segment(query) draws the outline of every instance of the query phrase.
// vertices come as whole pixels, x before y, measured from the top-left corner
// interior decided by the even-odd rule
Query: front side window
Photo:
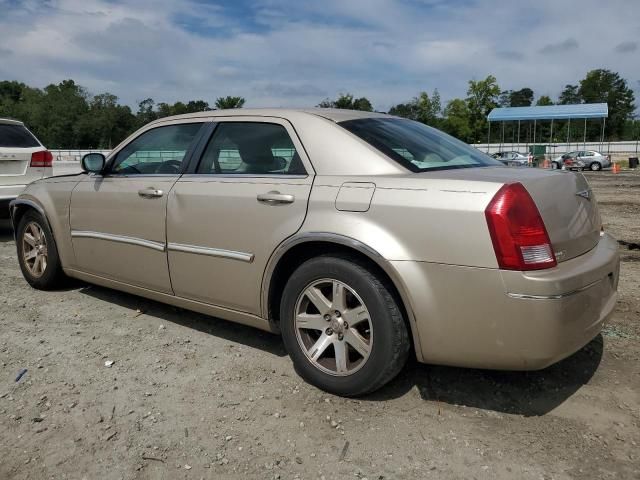
[[[185,156],[202,125],[201,123],[189,123],[164,126],[152,129],[143,133],[118,152],[111,168],[111,173],[131,175],[140,174],[177,174],[181,172]]]
[[[442,132],[418,122],[396,118],[366,118],[339,122],[340,125],[375,148],[413,172],[491,166],[503,166],[503,164],[478,150]]]
[[[39,147],[41,146],[34,136],[22,125],[10,124],[0,124],[0,147],[28,148]]]
[[[306,172],[291,138],[284,127],[278,124],[255,122],[223,122],[218,124],[198,166],[197,173],[202,174],[228,174],[261,175],[280,174],[287,175],[300,175]]]

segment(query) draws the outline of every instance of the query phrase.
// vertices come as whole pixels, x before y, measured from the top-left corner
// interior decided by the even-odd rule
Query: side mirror
[[[82,168],[85,172],[92,173],[98,173],[102,172],[106,162],[105,156],[101,153],[88,153],[82,157],[81,164]]]

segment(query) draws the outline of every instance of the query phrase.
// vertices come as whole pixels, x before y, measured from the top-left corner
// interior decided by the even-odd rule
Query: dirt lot
[[[106,289],[80,284],[64,291],[42,292],[30,289],[19,272],[11,231],[5,226],[0,235],[0,479],[77,479],[326,478],[411,479],[415,478],[540,479],[640,478],[640,251],[621,246],[622,262],[619,302],[613,320],[600,336],[571,358],[541,372],[525,373],[493,372],[410,364],[396,381],[374,395],[352,401],[328,395],[302,382],[295,374],[279,337]],[[621,240],[640,243],[640,173],[602,174],[587,174],[599,200],[606,228]],[[23,367],[29,370],[18,383],[15,377]]]

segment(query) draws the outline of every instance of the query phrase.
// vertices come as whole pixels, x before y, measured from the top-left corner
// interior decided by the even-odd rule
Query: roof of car
[[[5,118],[0,118],[0,124],[20,125],[23,125],[23,122],[17,120]]]
[[[241,109],[231,109],[215,110],[191,113],[162,118],[156,121],[164,122],[168,120],[224,116],[265,116],[286,118],[293,114],[304,113],[321,117],[336,122],[365,118],[390,117],[387,113],[369,112],[353,110],[324,108],[253,108],[247,109],[243,108]]]

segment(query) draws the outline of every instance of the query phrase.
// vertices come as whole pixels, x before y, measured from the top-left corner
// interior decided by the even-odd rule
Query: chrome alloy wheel
[[[22,247],[24,263],[27,269],[32,276],[38,278],[42,276],[46,270],[48,253],[46,239],[43,229],[37,222],[30,222],[25,228],[22,239]]]
[[[295,310],[295,328],[297,340],[305,355],[315,367],[328,374],[339,376],[351,375],[364,366],[370,354],[373,343],[373,330],[369,312],[359,295],[350,287],[344,283],[333,279],[321,279],[309,284],[297,298]]]

